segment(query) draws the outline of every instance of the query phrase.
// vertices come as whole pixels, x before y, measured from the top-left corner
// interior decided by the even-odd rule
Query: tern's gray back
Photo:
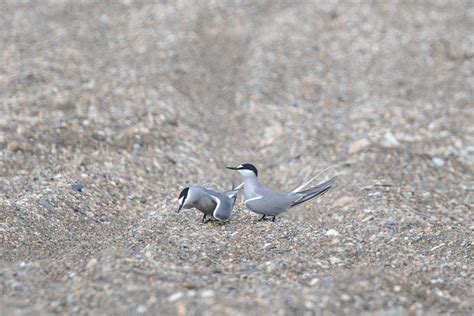
[[[231,199],[226,193],[218,192],[201,187],[195,186],[192,194],[196,194],[195,201],[192,205],[207,215],[212,216],[222,221],[228,220],[230,217],[234,206],[235,198]]]

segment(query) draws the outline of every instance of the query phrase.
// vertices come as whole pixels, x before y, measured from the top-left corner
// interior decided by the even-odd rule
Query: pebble
[[[138,314],[142,314],[147,312],[148,308],[146,305],[142,304],[141,304],[137,306],[136,311]]]
[[[97,261],[98,262],[96,258],[91,258],[93,259],[90,259],[86,265],[86,270],[90,270],[95,269],[93,268],[97,265]]]
[[[23,287],[21,283],[19,282],[14,282],[11,286],[14,291],[18,291],[22,290]]]
[[[330,263],[334,265],[341,263],[342,263],[342,260],[334,256],[333,256],[329,258]]]
[[[345,293],[344,292],[341,296],[341,300],[345,302],[347,302],[351,300],[351,296]]]
[[[262,147],[270,145],[283,133],[283,129],[278,125],[274,125],[276,126],[270,126],[265,128],[264,131],[260,144]]]
[[[176,315],[179,316],[185,316],[187,313],[186,305],[184,303],[180,303],[177,308],[177,311]]]
[[[184,294],[182,293],[184,292],[177,292],[173,294],[168,297],[168,301],[170,302],[174,302],[182,298]]]
[[[340,234],[339,232],[333,229],[329,229],[326,233],[326,236],[339,236]]]
[[[38,205],[42,206],[48,210],[50,210],[50,211],[54,209],[54,206],[52,204],[45,200],[40,200],[38,203]]]
[[[431,279],[431,284],[437,284],[444,283],[443,279],[438,277],[439,278]]]
[[[385,140],[383,144],[388,147],[395,147],[400,146],[400,144],[398,140],[396,138],[391,131],[389,131],[384,134],[384,140]]]
[[[445,163],[445,161],[441,158],[437,157],[433,157],[432,160],[432,161],[435,165],[439,167],[443,167]]]
[[[445,244],[446,243],[441,243],[435,246],[430,249],[430,252],[432,252],[439,248],[444,246]]]
[[[16,152],[24,149],[22,145],[18,142],[16,141],[12,141],[7,144],[7,149],[12,152]]]
[[[74,191],[82,193],[84,188],[85,187],[81,184],[79,183],[75,183],[71,185],[71,187]]]
[[[245,271],[245,275],[247,275],[248,276],[258,272],[260,272],[260,271],[257,267],[253,267]]]
[[[320,279],[319,281],[319,278],[313,278],[309,283],[310,286],[313,286],[319,283]]]
[[[365,138],[353,142],[348,149],[348,153],[352,155],[358,153],[370,145],[370,141]]]
[[[203,290],[200,295],[203,298],[209,298],[214,296],[215,295],[213,290],[207,289],[209,290]]]

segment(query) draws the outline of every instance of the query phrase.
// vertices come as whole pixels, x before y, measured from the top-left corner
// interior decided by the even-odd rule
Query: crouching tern
[[[232,190],[222,192],[218,192],[204,188],[204,187],[196,185],[184,188],[180,193],[178,200],[180,205],[177,211],[178,212],[183,208],[188,209],[195,208],[204,213],[202,220],[202,222],[208,222],[213,218],[219,221],[227,221],[231,216],[239,190],[235,188],[234,183],[232,184]],[[206,221],[205,221],[207,216],[212,217]]]
[[[287,211],[296,206],[320,196],[327,192],[331,187],[337,177],[336,176],[312,188],[306,190],[302,190],[311,183],[319,174],[314,177],[289,193],[283,192],[277,192],[270,189],[260,182],[257,169],[254,165],[248,163],[233,167],[226,167],[229,169],[238,171],[243,177],[244,194],[245,198],[244,202],[247,208],[256,213],[264,215],[260,220],[264,220],[268,216],[273,216],[272,221],[275,221],[276,216]]]

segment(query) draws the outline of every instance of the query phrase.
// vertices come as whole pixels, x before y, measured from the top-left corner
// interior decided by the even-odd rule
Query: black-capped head
[[[258,176],[258,171],[256,167],[253,164],[247,163],[243,164],[242,164],[236,167],[227,167],[227,169],[242,171],[251,171],[256,175],[254,176]]]
[[[177,211],[178,213],[181,210],[185,203],[186,199],[188,195],[189,189],[189,187],[186,187],[180,192],[178,200],[180,206],[179,207]]]

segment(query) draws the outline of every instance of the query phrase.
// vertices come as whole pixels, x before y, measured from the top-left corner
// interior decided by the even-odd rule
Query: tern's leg
[[[204,213],[204,215],[202,219],[202,221],[204,224],[207,214]]]
[[[266,215],[264,213],[262,217],[259,221],[262,221],[266,219]]]
[[[272,221],[275,222],[275,217],[277,216],[273,216]]]

